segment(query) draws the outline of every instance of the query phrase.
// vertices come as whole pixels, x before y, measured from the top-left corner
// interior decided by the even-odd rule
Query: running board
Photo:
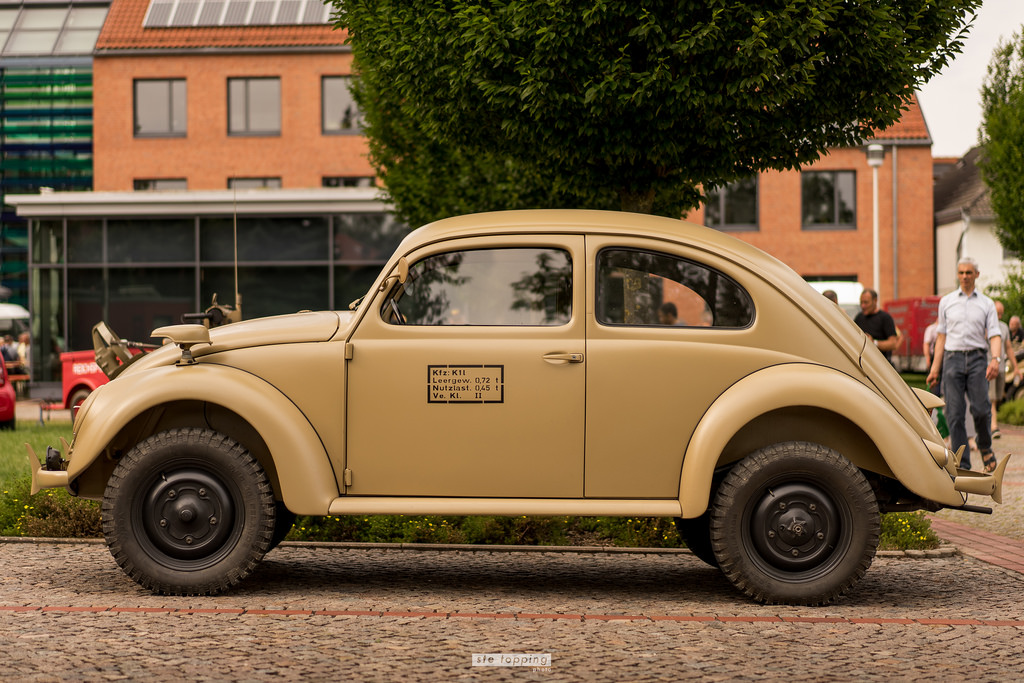
[[[328,515],[372,514],[441,515],[488,515],[507,516],[530,515],[544,516],[559,515],[584,516],[629,516],[678,517],[683,513],[678,499],[661,500],[583,499],[482,498],[400,497],[375,497],[343,496],[335,499],[329,506]]]

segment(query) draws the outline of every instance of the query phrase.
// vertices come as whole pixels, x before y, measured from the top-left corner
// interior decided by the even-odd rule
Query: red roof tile
[[[282,47],[337,47],[343,45],[346,37],[346,31],[336,30],[329,24],[321,25],[259,26],[143,28],[143,22],[150,0],[113,0],[96,46],[97,51],[152,49]]]
[[[897,122],[886,130],[876,132],[875,139],[882,140],[930,140],[930,134],[921,108],[915,95],[912,95],[907,110]]]

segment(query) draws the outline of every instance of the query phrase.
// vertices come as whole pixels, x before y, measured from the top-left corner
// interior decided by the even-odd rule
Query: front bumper
[[[43,489],[62,488],[70,489],[69,473],[64,469],[68,463],[61,458],[61,452],[52,447],[48,447],[45,470],[41,464],[31,445],[26,443],[27,455],[31,472],[31,494],[34,495]],[[62,439],[63,452],[68,453],[70,448],[66,441]]]

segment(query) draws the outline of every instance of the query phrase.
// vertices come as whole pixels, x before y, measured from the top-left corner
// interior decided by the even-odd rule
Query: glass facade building
[[[0,206],[0,280],[9,293],[7,300],[25,306],[29,305],[28,226],[4,200],[5,195],[38,192],[43,187],[60,191],[89,190],[92,186],[92,52],[109,7],[109,2],[35,2],[28,0],[13,2],[0,0]]]
[[[148,334],[157,327],[181,322],[181,314],[199,312],[209,306],[215,293],[222,304],[234,304],[235,232],[243,319],[311,310],[342,308],[365,293],[408,229],[395,221],[373,189],[341,188],[303,191],[88,193],[76,205],[74,193],[52,193],[12,197],[22,215],[31,217],[30,252],[32,331],[32,374],[35,382],[60,381],[59,352],[92,348],[91,327],[101,320],[107,321],[120,337],[153,343]]]

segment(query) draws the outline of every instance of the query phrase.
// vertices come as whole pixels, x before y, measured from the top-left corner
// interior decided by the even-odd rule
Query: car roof
[[[645,214],[609,211],[565,209],[537,209],[493,212],[463,215],[444,219],[428,224],[410,233],[403,241],[398,253],[407,253],[410,248],[463,237],[510,234],[550,234],[554,233],[631,236],[665,240],[697,248],[743,265],[768,277],[801,278],[788,266],[753,246],[722,232],[683,220]]]

